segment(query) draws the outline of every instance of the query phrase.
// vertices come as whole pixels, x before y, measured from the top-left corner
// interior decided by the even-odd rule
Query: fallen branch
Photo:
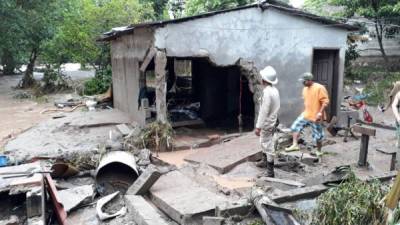
[[[80,107],[85,106],[85,104],[80,104],[73,107],[73,108],[69,110],[65,109],[46,109],[40,112],[40,114],[42,114],[50,112],[72,112],[76,110],[76,109]]]

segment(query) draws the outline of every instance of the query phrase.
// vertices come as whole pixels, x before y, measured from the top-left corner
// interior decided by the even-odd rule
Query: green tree
[[[342,10],[336,15],[341,16],[348,18],[358,15],[366,18],[370,20],[374,23],[375,34],[379,45],[379,49],[383,58],[387,63],[388,59],[383,44],[383,40],[386,34],[387,37],[395,33],[399,32],[400,16],[400,2],[397,0],[306,0],[305,2],[306,8],[316,11],[322,12],[322,8],[325,6],[330,5],[342,7]]]
[[[207,12],[226,9],[235,7],[245,5],[249,3],[254,2],[254,0],[187,0],[185,6],[185,15],[189,16]]]
[[[3,74],[13,74],[16,68],[23,64],[23,52],[20,47],[22,45],[23,41],[22,33],[23,29],[21,16],[19,10],[17,10],[17,5],[15,1],[0,1],[0,30],[3,31],[0,37],[0,63],[3,67]]]
[[[47,48],[46,57],[47,61],[56,59],[56,63],[62,63],[66,60],[70,60],[84,64],[90,64],[96,69],[101,69],[106,67],[110,62],[109,51],[109,47],[107,43],[101,43],[96,41],[104,31],[108,31],[114,27],[124,26],[149,20],[154,19],[154,13],[151,4],[147,3],[140,4],[138,0],[70,0],[69,5],[70,10],[64,11],[62,23],[58,25],[56,32],[53,39],[46,43]]]
[[[58,0],[42,0],[40,1],[17,1],[16,10],[21,17],[20,20],[22,29],[21,33],[23,44],[18,48],[23,48],[28,55],[27,60],[27,68],[22,79],[19,84],[19,87],[24,88],[28,88],[35,84],[35,81],[33,77],[33,71],[36,60],[43,50],[43,44],[54,36],[56,22],[61,19],[61,12],[63,9],[64,1]]]

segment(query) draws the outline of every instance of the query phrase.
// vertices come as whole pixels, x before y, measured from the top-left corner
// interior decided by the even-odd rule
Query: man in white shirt
[[[275,145],[275,140],[274,135],[278,118],[278,114],[280,106],[280,102],[279,91],[275,86],[278,82],[277,74],[273,67],[268,66],[259,72],[262,79],[263,89],[263,94],[260,100],[260,107],[259,111],[255,130],[255,134],[260,137],[261,148],[264,155],[264,160],[260,163],[266,163],[267,172],[264,174],[269,177],[274,177],[274,167]]]

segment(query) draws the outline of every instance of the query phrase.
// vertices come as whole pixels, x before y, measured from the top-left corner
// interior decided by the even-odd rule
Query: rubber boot
[[[274,177],[274,161],[269,162],[267,161],[266,176],[269,177]]]
[[[265,153],[262,153],[262,159],[260,161],[256,162],[256,163],[255,165],[260,168],[266,168],[267,166],[267,157]]]

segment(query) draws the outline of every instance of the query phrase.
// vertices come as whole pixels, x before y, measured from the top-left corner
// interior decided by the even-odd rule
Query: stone
[[[129,214],[132,215],[133,220],[139,225],[168,225],[168,223],[164,220],[159,212],[148,202],[141,196],[135,195],[125,195],[125,200],[128,210]]]
[[[203,219],[203,225],[222,225],[224,222],[225,218],[223,217],[216,217],[208,216],[204,216]]]
[[[66,212],[70,212],[72,210],[76,207],[85,202],[89,201],[93,198],[94,194],[93,185],[86,185],[82,186],[79,186],[74,188],[58,191],[58,196]]]
[[[153,184],[158,180],[161,175],[161,174],[155,167],[150,165],[147,168],[137,179],[130,187],[127,192],[126,194],[129,195],[142,195],[146,194]]]

